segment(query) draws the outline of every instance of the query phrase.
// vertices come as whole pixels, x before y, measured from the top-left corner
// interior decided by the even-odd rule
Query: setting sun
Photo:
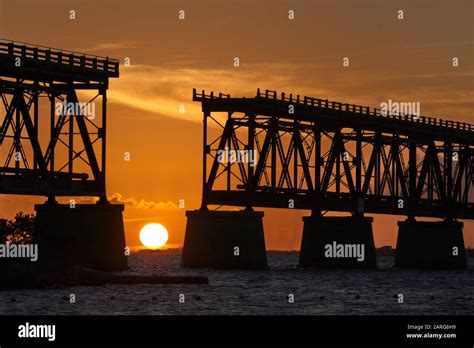
[[[151,223],[146,225],[141,229],[139,237],[143,245],[149,248],[159,248],[165,245],[168,239],[168,232],[166,228],[162,225],[157,223]]]

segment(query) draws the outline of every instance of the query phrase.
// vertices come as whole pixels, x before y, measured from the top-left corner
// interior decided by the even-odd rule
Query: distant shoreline
[[[167,249],[155,249],[157,250],[149,249],[140,249],[135,251],[135,253],[172,253],[176,252],[181,254],[182,248],[169,248]],[[390,246],[384,246],[382,247],[376,248],[376,256],[395,256],[395,249]],[[267,250],[267,253],[299,253],[299,250]],[[470,258],[474,258],[474,249],[466,248],[466,257]]]

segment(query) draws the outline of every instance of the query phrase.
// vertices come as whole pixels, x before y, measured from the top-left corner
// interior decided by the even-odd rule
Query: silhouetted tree
[[[3,244],[7,242],[20,244],[23,243],[33,243],[36,238],[35,228],[36,224],[36,218],[34,214],[26,214],[21,211],[15,215],[15,217],[11,220],[4,220],[0,227],[0,238]]]

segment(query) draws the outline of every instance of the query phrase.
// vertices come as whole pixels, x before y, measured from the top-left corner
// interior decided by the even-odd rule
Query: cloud
[[[126,198],[121,194],[116,192],[111,195],[107,197],[108,201],[113,204],[123,204],[134,207],[138,209],[145,209],[149,210],[154,209],[159,210],[174,209],[178,209],[178,205],[170,201],[166,202],[160,202],[148,201],[144,199],[138,200],[134,198]],[[70,198],[75,200],[76,204],[96,204],[100,198],[94,197],[74,197]],[[59,202],[65,204],[69,204],[71,199],[65,198]],[[0,203],[2,202],[0,197]]]
[[[148,112],[142,116],[147,118],[159,116],[176,118],[189,121],[202,122],[201,105],[192,101],[192,91],[194,87],[200,91],[204,89],[206,93],[215,92],[229,93],[233,96],[254,96],[258,87],[283,91],[292,86],[296,86],[299,74],[295,71],[303,68],[289,64],[279,63],[265,64],[259,63],[240,68],[218,69],[203,69],[180,67],[160,67],[141,65],[133,65],[129,67],[121,67],[121,78],[111,81],[111,86],[108,98],[111,102]],[[180,105],[184,105],[185,110],[184,114],[179,112]],[[313,88],[313,92],[320,92],[323,90],[317,90]]]
[[[141,47],[142,44],[135,42],[109,42],[107,43],[99,43],[92,46],[85,47],[79,48],[75,48],[75,51],[82,52],[96,52],[101,51],[116,50],[134,48]]]
[[[113,193],[108,199],[110,203],[118,203],[127,205],[132,206],[139,209],[161,209],[159,210],[166,209],[178,209],[178,206],[174,203],[170,201],[166,202],[159,202],[147,201],[143,199],[137,200],[134,198],[125,198],[119,193]]]

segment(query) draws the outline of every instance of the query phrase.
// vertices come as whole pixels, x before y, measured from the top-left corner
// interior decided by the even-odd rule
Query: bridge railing
[[[215,95],[213,91],[210,92],[210,94],[206,95],[205,90],[202,90],[202,92],[200,94],[194,87],[193,92],[193,100],[210,99],[215,99],[230,98],[230,94],[226,94],[220,93],[216,94]]]
[[[23,59],[37,60],[41,62],[57,64],[67,67],[77,68],[85,70],[93,70],[97,72],[104,73],[111,77],[118,77],[119,67],[119,60],[110,58],[84,54],[66,50],[62,50],[49,47],[41,46],[25,43],[0,39],[0,55],[7,55],[11,57],[19,57]]]
[[[322,108],[348,112],[351,112],[358,115],[367,115],[381,117],[403,121],[418,123],[427,125],[438,126],[457,129],[470,131],[474,131],[474,125],[464,122],[445,120],[435,118],[426,116],[388,112],[383,112],[383,110],[366,106],[344,103],[305,96],[302,98],[298,95],[294,96],[291,94],[287,95],[283,91],[279,99],[276,91],[266,90],[262,92],[258,88],[256,98],[259,98],[273,100],[280,100],[286,102],[300,104],[317,108]]]
[[[321,109],[328,109],[346,112],[350,112],[356,115],[367,116],[382,117],[401,121],[410,122],[432,126],[437,126],[468,131],[474,131],[474,125],[463,122],[439,119],[432,117],[410,114],[406,114],[389,112],[385,112],[381,109],[365,106],[338,102],[329,100],[297,95],[281,93],[280,99],[276,91],[268,90],[263,91],[257,89],[256,98],[290,103],[303,105]],[[211,92],[208,95],[203,89],[200,94],[196,89],[193,89],[193,100],[198,101],[205,99],[215,99],[230,98],[230,94],[217,93]]]

